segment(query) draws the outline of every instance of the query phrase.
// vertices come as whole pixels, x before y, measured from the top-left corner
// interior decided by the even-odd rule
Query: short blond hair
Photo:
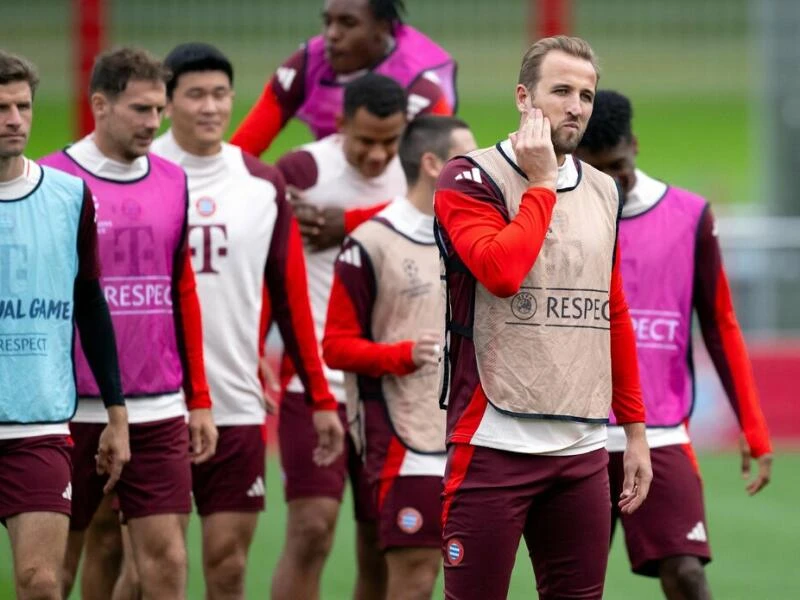
[[[526,52],[522,60],[518,82],[530,90],[536,86],[540,77],[541,65],[546,55],[552,51],[561,51],[571,56],[589,61],[592,65],[599,81],[600,73],[597,57],[589,43],[581,38],[561,35],[539,39]]]

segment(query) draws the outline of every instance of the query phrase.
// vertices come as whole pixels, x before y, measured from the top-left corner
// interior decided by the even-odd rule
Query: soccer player
[[[711,597],[703,566],[711,560],[700,475],[686,428],[694,403],[691,333],[693,311],[697,314],[706,345],[743,432],[742,473],[748,479],[752,456],[758,461],[758,474],[746,487],[752,496],[770,481],[772,458],[770,439],[759,402],[744,341],[737,322],[718,243],[716,225],[708,202],[694,193],[657,181],[635,167],[639,144],[632,130],[632,108],[629,99],[613,91],[598,91],[594,111],[576,155],[617,180],[625,196],[619,230],[624,288],[636,334],[638,359],[647,416],[647,435],[655,475],[649,501],[635,514],[620,514],[612,505],[614,524],[620,516],[633,572],[660,579],[665,596],[670,599],[706,599]],[[612,499],[619,491],[622,479],[624,440],[619,427],[610,427],[607,446],[610,453],[609,472]]]
[[[309,40],[279,67],[266,86],[262,95],[233,135],[231,142],[257,157],[265,151],[290,118],[295,116],[307,124],[317,140],[337,131],[337,119],[341,114],[344,85],[371,70],[393,78],[408,92],[408,114],[410,119],[421,113],[451,114],[455,108],[455,63],[448,53],[420,32],[402,22],[403,0],[325,0],[323,12],[323,34]]]
[[[301,380],[287,369],[285,360],[282,380],[288,380],[280,409],[279,438],[288,512],[286,543],[274,575],[272,593],[277,600],[318,597],[321,572],[333,541],[333,534],[348,472],[353,486],[358,545],[358,576],[356,598],[384,598],[386,565],[377,545],[377,518],[361,463],[348,435],[348,449],[334,464],[322,468],[313,461],[314,433],[311,423],[311,410],[305,399],[307,393]],[[347,207],[370,206],[406,193],[406,181],[396,152],[406,123],[404,90],[393,80],[377,74],[368,74],[346,86],[344,101],[344,114],[340,122],[341,133],[307,145],[282,157],[277,164],[287,183],[301,190],[309,201],[323,207],[334,205]],[[321,340],[324,333],[325,319],[338,249],[333,248],[322,252],[306,253],[306,261],[311,305],[317,336]],[[325,373],[331,390],[338,401],[341,420],[346,423],[343,373],[326,369]]]
[[[95,469],[109,476],[104,490],[111,491],[129,457],[127,411],[122,395],[112,322],[98,279],[100,271],[92,196],[85,183],[78,178],[38,165],[24,156],[32,124],[33,99],[39,80],[34,66],[23,58],[0,51],[0,520],[8,530],[13,554],[16,597],[22,599],[62,599],[61,570],[68,536],[72,494],[70,449],[68,421],[77,407],[72,346],[76,324],[109,421],[96,440],[93,452],[97,454]]]
[[[520,128],[499,144],[450,161],[439,178],[434,202],[440,248],[445,259],[449,339],[448,452],[442,515],[446,597],[456,599],[505,597],[520,537],[524,535],[532,560],[540,598],[602,598],[610,525],[605,424],[611,407],[627,436],[622,494],[618,500],[622,512],[633,513],[646,498],[652,474],[644,430],[644,410],[638,378],[634,336],[622,286],[616,236],[619,199],[614,180],[572,157],[591,114],[598,76],[593,49],[581,38],[558,36],[537,41],[524,55],[516,90],[516,105],[521,114]]]
[[[211,402],[204,370],[200,310],[186,237],[188,193],[185,174],[179,166],[149,153],[166,101],[166,72],[161,63],[142,50],[123,48],[99,55],[94,66],[90,86],[95,132],[64,150],[47,157],[41,162],[83,178],[95,194],[100,255],[105,273],[101,281],[114,323],[121,365],[123,391],[129,399],[131,461],[116,487],[120,508],[127,522],[143,597],[184,597],[187,571],[185,536],[191,505],[191,463],[202,463],[214,455],[217,433],[211,417]],[[81,345],[76,346],[79,404],[72,426],[74,503],[65,569],[69,590],[77,569],[84,533],[102,499],[103,479],[93,471],[93,452],[105,418],[99,410],[98,390],[89,376]],[[93,592],[98,595],[112,596],[107,588]]]
[[[398,197],[378,215],[355,229],[345,242],[336,264],[323,344],[326,364],[345,371],[348,409],[365,461],[365,468],[379,515],[379,541],[388,565],[387,599],[430,598],[441,563],[441,492],[446,459],[445,438],[445,415],[438,405],[438,370],[444,309],[437,249],[433,235],[433,193],[437,177],[448,159],[478,148],[466,123],[452,117],[422,116],[408,124],[398,151],[409,187],[408,197]]]
[[[342,450],[344,430],[337,412],[337,404],[324,378],[309,302],[302,243],[299,230],[285,195],[285,184],[279,172],[238,148],[221,141],[230,121],[234,93],[232,64],[218,49],[207,44],[194,43],[177,46],[164,60],[172,75],[168,84],[166,113],[172,128],[154,142],[152,151],[181,165],[187,172],[190,196],[189,233],[203,318],[203,336],[209,384],[214,402],[213,415],[220,432],[216,455],[207,462],[193,466],[193,494],[203,525],[203,560],[207,599],[244,598],[245,567],[259,512],[264,509],[265,452],[266,448],[264,394],[258,378],[259,350],[263,347],[267,326],[263,316],[263,295],[267,293],[285,346],[313,404],[313,424],[317,434],[316,464],[327,467]]]

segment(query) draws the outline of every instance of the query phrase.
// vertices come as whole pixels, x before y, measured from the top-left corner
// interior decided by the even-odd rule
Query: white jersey
[[[205,158],[189,154],[179,147],[170,130],[153,142],[152,151],[181,165],[187,173],[190,197],[189,208],[189,240],[201,308],[205,364],[213,405],[214,422],[221,426],[262,424],[266,416],[261,385],[258,376],[258,363],[266,329],[263,317],[267,266],[271,248],[274,234],[278,217],[278,194],[284,194],[281,178],[276,170],[243,153],[240,148],[224,143],[220,153]]]
[[[397,196],[404,196],[407,188],[405,177],[398,156],[394,157],[382,174],[374,178],[366,178],[347,162],[342,147],[342,135],[336,134],[306,145],[282,158],[277,165],[288,183],[303,190],[306,201],[317,206],[337,206],[347,209],[368,207],[387,202]],[[324,334],[325,323],[334,270],[334,264],[340,248],[333,248],[320,252],[305,252],[309,292],[317,339],[321,340]],[[342,371],[334,371],[325,367],[325,375],[331,391],[340,403],[345,403],[344,378]],[[304,388],[299,378],[295,374],[287,386],[287,391],[302,393]]]

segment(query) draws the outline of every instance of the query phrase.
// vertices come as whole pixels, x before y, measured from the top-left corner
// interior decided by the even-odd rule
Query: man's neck
[[[559,167],[563,166],[566,156],[565,154],[556,154],[557,163]]]
[[[119,151],[117,147],[96,130],[92,135],[92,139],[103,156],[114,161],[128,165],[132,165],[135,159],[133,159]]]
[[[434,187],[430,182],[420,180],[410,188],[407,194],[408,201],[418,210],[422,213],[430,216],[434,215],[433,203]]]
[[[177,131],[173,128],[172,131],[173,137],[177,145],[185,152],[191,155],[199,157],[207,157],[216,155],[220,153],[222,149],[222,141],[220,140],[210,143],[201,142],[192,138],[191,136],[184,136],[181,132]]]
[[[23,175],[25,160],[23,156],[19,155],[20,156],[15,156],[0,158],[0,182],[7,182],[15,179]]]

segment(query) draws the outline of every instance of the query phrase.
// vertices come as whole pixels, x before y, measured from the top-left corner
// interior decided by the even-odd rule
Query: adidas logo
[[[276,76],[281,86],[288,92],[291,87],[293,81],[297,74],[297,71],[294,69],[286,67],[279,67],[276,72]]]
[[[251,486],[247,493],[247,497],[261,497],[265,496],[265,487],[263,479],[261,476],[258,476]]]
[[[67,499],[65,500],[71,501],[72,499],[72,488],[71,483],[72,482],[68,483],[65,489],[62,494],[62,498]]]
[[[686,539],[691,541],[702,542],[707,542],[707,536],[705,528],[703,522],[698,522],[691,531],[687,534]]]
[[[431,104],[431,101],[426,97],[416,94],[410,94],[408,98],[407,112],[408,120],[412,120],[423,110]]]
[[[351,247],[341,253],[338,260],[347,264],[350,264],[358,268],[362,267],[361,266],[360,251],[358,247]]]
[[[455,176],[455,180],[468,180],[473,181],[477,183],[482,183],[482,179],[480,174],[480,170],[476,167],[475,167],[470,170],[464,171]]]

